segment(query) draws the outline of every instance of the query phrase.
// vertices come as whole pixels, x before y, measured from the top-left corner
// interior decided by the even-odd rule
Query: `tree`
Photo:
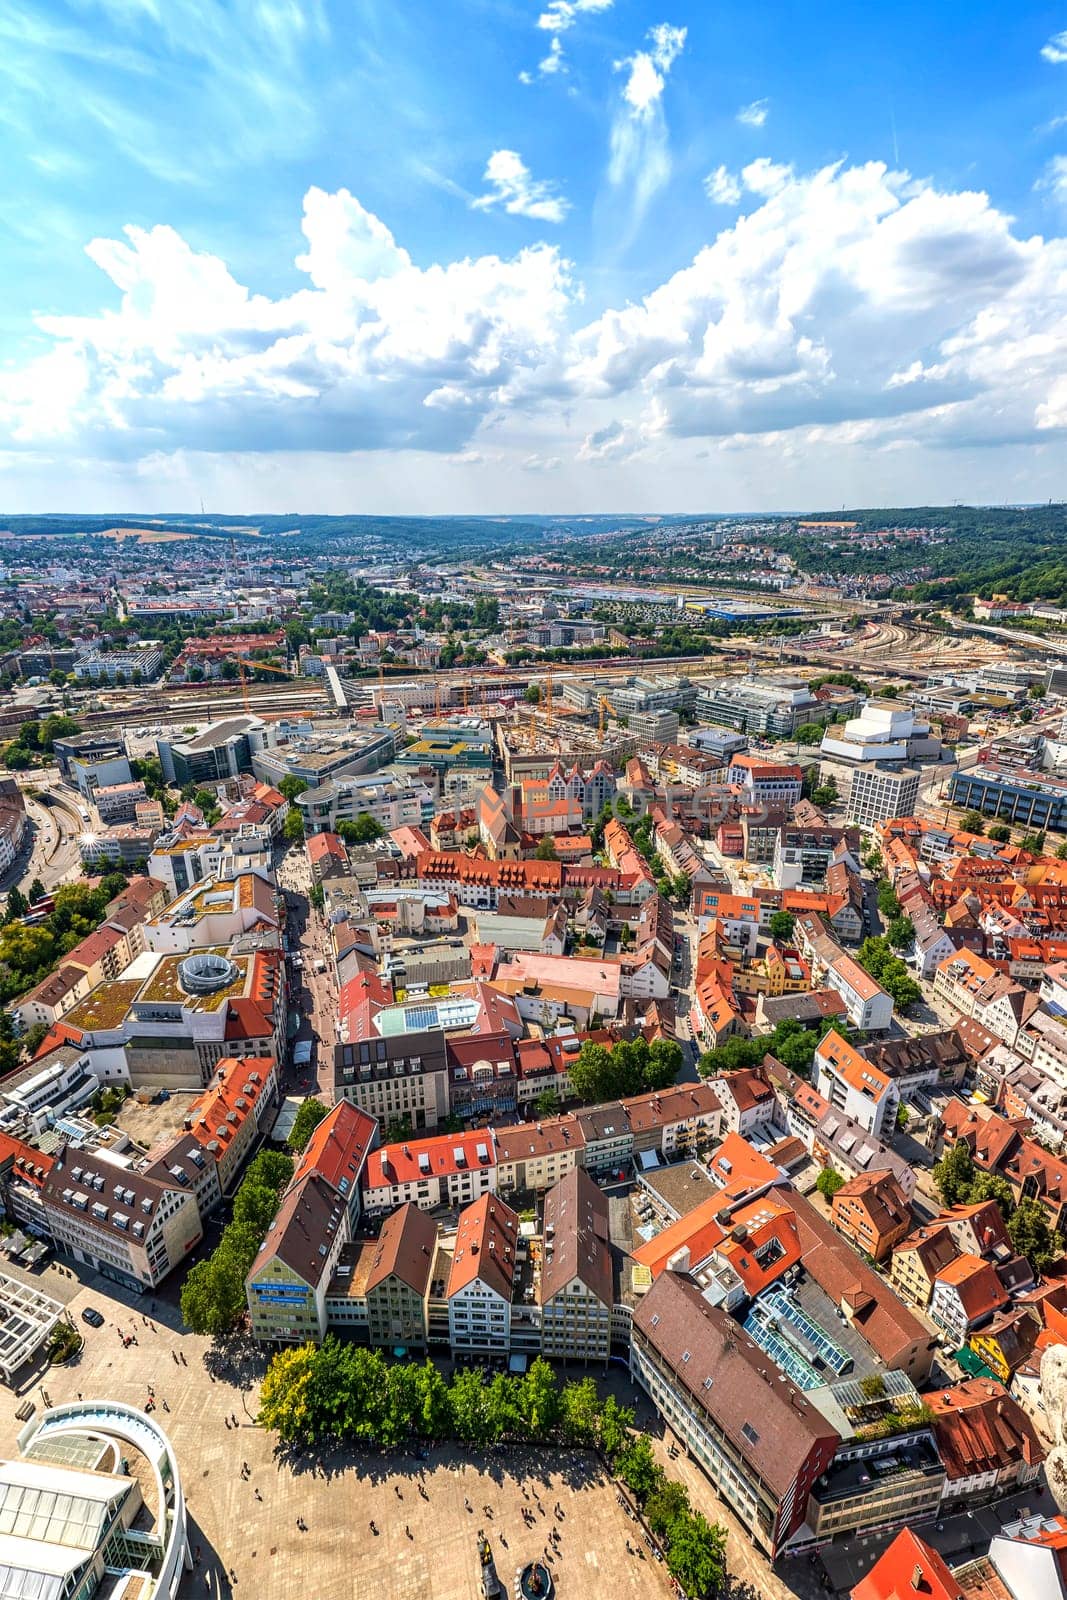
[[[530,1441],[544,1440],[551,1436],[559,1424],[564,1408],[554,1371],[545,1359],[537,1357],[519,1382],[517,1396],[517,1416],[523,1432]]]
[[[21,1045],[27,1056],[32,1058],[49,1032],[49,1025],[44,1022],[37,1022],[30,1025],[21,1036]]]
[[[1002,823],[992,823],[987,830],[987,837],[997,843],[1008,843],[1011,838],[1011,831],[1009,827]]]
[[[295,844],[303,841],[305,832],[303,818],[299,810],[292,808],[286,814],[283,825],[283,837],[286,843]]]
[[[948,1207],[968,1202],[970,1193],[976,1174],[972,1153],[967,1143],[959,1142],[944,1154],[933,1168],[933,1178],[943,1204]]]
[[[584,1040],[577,1058],[570,1067],[568,1074],[572,1091],[578,1098],[593,1103],[613,1098],[612,1088],[613,1078],[611,1063],[611,1053],[606,1046],[592,1040]]]
[[[454,1374],[449,1390],[449,1404],[454,1436],[468,1445],[480,1446],[490,1442],[491,1431],[487,1400],[487,1390],[479,1370],[472,1368],[464,1368]]]
[[[791,941],[795,926],[795,917],[790,913],[783,911],[777,911],[772,914],[769,920],[768,930],[773,940],[786,944]]]
[[[447,1437],[451,1422],[451,1412],[448,1386],[437,1367],[428,1358],[415,1374],[415,1419],[417,1430],[423,1438],[434,1440]]]
[[[1015,1205],[1011,1189],[1006,1179],[995,1173],[978,1171],[975,1175],[968,1194],[966,1203],[975,1204],[994,1199],[1006,1221],[1012,1215]]]
[[[362,812],[356,820],[344,819],[338,824],[337,832],[344,842],[355,844],[371,843],[382,837],[385,831],[384,827],[367,812]]]
[[[17,885],[9,891],[3,921],[7,923],[22,919],[28,910],[28,901]]]
[[[717,1076],[744,1068],[757,1066],[769,1049],[765,1040],[753,1039],[736,1035],[726,1040],[724,1044],[705,1053],[699,1058],[698,1069],[702,1076]]]
[[[644,1072],[644,1080],[646,1091],[663,1090],[675,1083],[684,1063],[684,1059],[681,1045],[674,1039],[660,1038],[652,1041],[648,1049],[648,1060]]]
[[[824,732],[822,725],[812,723],[805,723],[797,727],[794,737],[798,745],[811,746],[821,743]]]
[[[1067,860],[1067,841],[1064,841],[1056,848],[1055,855],[1058,860]]]
[[[644,1508],[646,1519],[653,1532],[660,1538],[667,1536],[672,1524],[691,1512],[688,1493],[683,1484],[673,1480],[665,1480],[661,1486],[650,1496]]]
[[[836,1193],[844,1184],[846,1180],[833,1168],[828,1167],[821,1170],[816,1180],[816,1188],[827,1200],[831,1200]]]
[[[201,811],[208,822],[215,821],[222,812],[215,792],[205,789],[197,789],[192,798],[192,803]]]
[[[328,1114],[327,1108],[317,1099],[309,1097],[304,1099],[298,1110],[291,1130],[286,1142],[287,1148],[296,1153],[303,1151],[316,1127]]]
[[[595,1442],[599,1409],[596,1383],[590,1376],[579,1380],[572,1380],[564,1385],[561,1394],[561,1420],[564,1438],[573,1445],[587,1447]]]
[[[969,809],[964,811],[960,819],[960,826],[963,831],[978,835],[983,834],[985,827],[985,821],[981,812],[975,809]]]
[[[883,879],[877,884],[876,897],[878,908],[882,915],[887,918],[893,918],[899,916],[902,911],[901,903],[896,893],[888,879]]]
[[[270,1362],[262,1383],[257,1421],[260,1426],[276,1431],[283,1442],[289,1444],[302,1442],[308,1437],[308,1393],[319,1354],[310,1343],[300,1347],[279,1352]]]
[[[812,791],[811,796],[812,803],[819,808],[832,805],[838,799],[838,791],[836,785],[828,784],[816,786]]]
[[[1039,856],[1044,853],[1046,836],[1044,830],[1039,832],[1025,834],[1020,841],[1020,848],[1035,856]]]
[[[669,1529],[668,1567],[685,1593],[690,1596],[709,1596],[719,1594],[726,1576],[726,1532],[719,1524],[711,1525],[701,1513],[692,1513],[677,1519]]]
[[[649,1438],[646,1434],[640,1433],[633,1437],[627,1447],[620,1452],[616,1465],[616,1470],[619,1477],[631,1490],[642,1507],[659,1488],[665,1477],[663,1470],[655,1460]]]
[[[308,895],[309,903],[317,910],[322,910],[325,903],[325,892],[322,883],[313,883],[310,888]]]
[[[278,790],[290,803],[295,802],[298,796],[306,792],[309,786],[306,781],[292,774],[287,774],[279,782],[277,786]]]
[[[886,935],[890,943],[895,949],[904,950],[910,948],[914,938],[914,926],[910,917],[904,913],[891,919],[886,927]]]
[[[34,904],[39,900],[44,898],[46,894],[45,887],[39,877],[35,877],[32,881],[27,892],[27,898],[30,905]]]
[[[534,1107],[537,1117],[542,1120],[550,1119],[558,1115],[561,1109],[561,1101],[558,1094],[553,1089],[546,1089],[535,1099]]]
[[[555,861],[557,857],[557,851],[554,837],[550,834],[546,834],[540,839],[535,852],[535,859],[542,861]]]
[[[889,940],[883,936],[874,936],[864,940],[857,954],[858,963],[891,997],[896,1008],[902,1011],[921,998],[921,989],[912,977],[903,961],[893,954]]]
[[[210,1257],[191,1269],[181,1292],[182,1316],[192,1331],[219,1338],[231,1332],[246,1311],[245,1281],[267,1227],[277,1210],[281,1194],[292,1177],[293,1163],[288,1156],[263,1149],[250,1164],[235,1198],[233,1218]]]
[[[599,1438],[600,1446],[609,1462],[614,1462],[620,1451],[627,1445],[634,1422],[634,1413],[632,1408],[621,1406],[612,1394],[605,1399],[601,1410],[599,1424]]]
[[[527,687],[524,693],[524,698],[527,703],[533,705],[539,705],[541,698],[541,691],[539,685],[535,683],[531,683]]]
[[[1037,1273],[1042,1273],[1059,1261],[1064,1251],[1064,1242],[1060,1232],[1052,1230],[1047,1211],[1037,1199],[1028,1198],[1021,1201],[1007,1221],[1007,1232],[1017,1253],[1025,1257]]]
[[[691,882],[689,876],[684,871],[674,875],[669,881],[669,897],[676,905],[683,906],[688,904],[691,894]]]

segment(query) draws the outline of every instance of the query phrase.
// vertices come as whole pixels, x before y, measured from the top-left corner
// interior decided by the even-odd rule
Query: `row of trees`
[[[595,1103],[667,1088],[674,1083],[683,1064],[682,1047],[674,1040],[658,1039],[650,1043],[641,1036],[631,1041],[620,1041],[610,1048],[587,1038],[582,1044],[578,1056],[568,1073],[573,1094],[586,1103]]]
[[[634,1413],[610,1396],[601,1401],[592,1377],[559,1382],[549,1363],[538,1357],[522,1377],[498,1372],[487,1381],[479,1368],[460,1368],[447,1380],[429,1359],[420,1365],[391,1362],[379,1351],[327,1339],[320,1348],[311,1344],[275,1355],[264,1378],[258,1423],[275,1431],[284,1443],[301,1446],[351,1441],[390,1450],[417,1438],[431,1443],[452,1438],[473,1449],[508,1441],[525,1444],[553,1444],[601,1451],[640,1503],[652,1528],[664,1544],[668,1568],[688,1595],[703,1596],[717,1593],[725,1577],[725,1532],[691,1509],[684,1487],[669,1480],[655,1459],[647,1435],[633,1433]]]
[[[277,1211],[282,1194],[293,1176],[294,1164],[289,1155],[262,1149],[250,1164],[234,1200],[232,1218],[211,1255],[190,1270],[181,1293],[181,1310],[186,1325],[194,1332],[220,1338],[232,1332],[246,1311],[245,1280],[261,1243]]]
[[[758,1038],[732,1036],[723,1045],[702,1054],[697,1068],[704,1077],[715,1077],[745,1068],[757,1067],[768,1053],[773,1055],[791,1071],[803,1077],[810,1077],[815,1050],[826,1033],[826,1028],[805,1028],[798,1020],[786,1018],[778,1024],[772,1034]],[[843,1037],[849,1038],[848,1029],[838,1021],[835,1028]]]
[[[1006,1229],[1016,1252],[1026,1258],[1037,1273],[1046,1270],[1063,1256],[1064,1241],[1060,1233],[1053,1229],[1044,1206],[1037,1199],[1023,1199],[1016,1204],[1008,1181],[998,1174],[982,1171],[976,1166],[969,1145],[960,1141],[933,1168],[933,1176],[943,1203],[947,1206],[974,1204],[991,1199],[997,1203],[1005,1220]]]

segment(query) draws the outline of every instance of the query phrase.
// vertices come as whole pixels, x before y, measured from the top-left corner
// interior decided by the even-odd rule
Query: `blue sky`
[[[0,450],[4,510],[158,509],[415,511],[775,509],[855,503],[1067,498],[1067,4],[751,5],[577,0],[7,0],[0,12],[0,113],[6,181],[0,199]]]

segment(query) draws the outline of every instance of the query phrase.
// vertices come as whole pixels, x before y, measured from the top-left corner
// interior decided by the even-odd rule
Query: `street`
[[[291,1009],[300,1013],[300,1026],[291,1043],[306,1039],[312,1042],[312,1059],[309,1068],[291,1069],[289,1076],[292,1089],[321,1098],[328,1106],[333,1100],[333,1045],[335,1041],[337,1000],[333,970],[321,914],[311,906],[308,896],[311,885],[310,871],[302,845],[286,851],[277,862],[276,871],[279,885],[285,896],[287,910],[286,933],[290,948],[287,963]],[[316,971],[316,962],[324,962],[325,971]]]

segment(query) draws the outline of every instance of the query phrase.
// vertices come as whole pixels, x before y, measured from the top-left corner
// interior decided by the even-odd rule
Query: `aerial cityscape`
[[[380,5],[377,0],[15,0],[0,16],[5,161],[0,477],[0,1600],[349,1600],[1067,1600],[1067,155],[1067,18],[1038,7],[740,8],[607,0]]]

